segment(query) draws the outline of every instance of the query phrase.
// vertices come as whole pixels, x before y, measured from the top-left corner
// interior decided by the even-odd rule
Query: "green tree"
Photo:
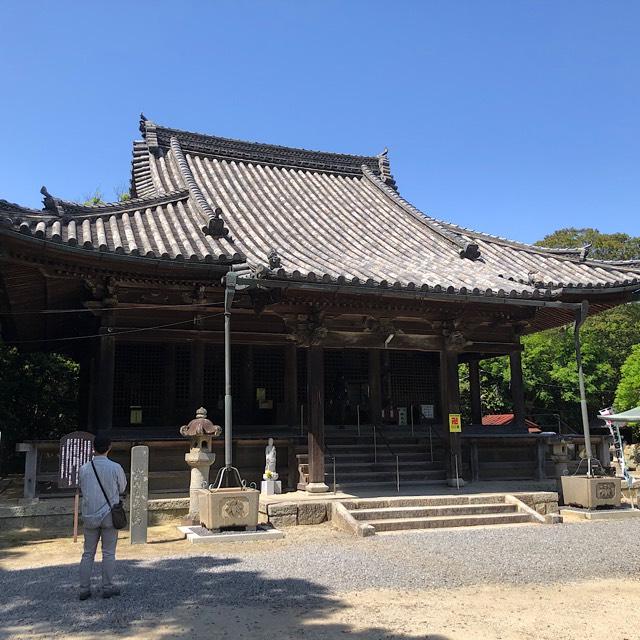
[[[626,411],[640,405],[640,343],[633,346],[631,353],[627,358],[621,368],[621,377],[617,389],[615,397],[615,407],[617,411]]]
[[[550,426],[554,424],[553,414],[559,414],[563,420],[576,428],[580,425],[579,393],[573,329],[573,325],[526,336],[522,339],[524,349],[522,358],[527,410],[533,414],[550,414],[540,420]],[[614,403],[623,365],[634,347],[640,340],[640,303],[630,303],[588,318],[581,330],[581,342],[587,401],[590,415],[595,415],[597,410]],[[508,357],[498,357],[481,362],[481,381],[483,413],[505,413],[513,411],[509,386],[510,374]],[[469,393],[468,372],[466,367],[461,367],[461,399],[468,419]]]
[[[617,260],[640,259],[640,237],[633,237],[623,233],[604,234],[593,228],[565,228],[556,231],[535,243],[538,245],[553,248],[580,248],[587,244],[593,244],[588,257],[605,260]]]
[[[573,329],[572,325],[523,337],[523,372],[528,408],[531,413],[559,414],[564,420],[576,426],[580,423],[579,395]],[[639,348],[635,346],[640,340],[640,303],[630,303],[588,318],[581,330],[581,339],[587,400],[590,414],[595,414],[597,410],[614,402],[621,378],[621,372],[628,357]],[[548,235],[536,244],[554,248],[580,248],[589,243],[593,245],[588,257],[615,260],[640,259],[640,238],[623,233],[604,234],[595,229],[565,228]],[[509,387],[510,376],[508,359],[503,357],[484,361],[481,366],[482,401],[484,413],[499,413],[512,411]],[[468,372],[461,370],[461,391],[464,399],[468,401]]]
[[[67,357],[56,353],[24,353],[13,347],[0,344],[0,428],[2,434],[2,448],[0,454],[3,473],[8,470],[19,470],[20,458],[15,455],[15,444],[20,441],[34,439],[56,439],[69,432],[77,429],[78,365]]]

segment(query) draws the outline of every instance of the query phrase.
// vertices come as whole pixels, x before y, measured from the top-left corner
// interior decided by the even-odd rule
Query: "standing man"
[[[122,467],[107,457],[111,449],[111,440],[106,436],[98,434],[94,440],[94,459],[82,466],[79,473],[82,496],[82,507],[84,542],[84,550],[80,566],[80,583],[79,600],[87,600],[91,595],[90,585],[94,559],[99,539],[102,538],[102,598],[108,598],[120,594],[120,589],[112,583],[115,569],[115,554],[118,536],[118,530],[113,527],[111,510],[96,476],[97,473],[111,505],[119,504],[120,494],[124,493],[126,486],[126,478]]]

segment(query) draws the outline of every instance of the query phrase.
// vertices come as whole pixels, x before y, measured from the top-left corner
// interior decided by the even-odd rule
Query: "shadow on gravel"
[[[349,606],[325,587],[308,580],[267,578],[259,572],[234,569],[239,560],[200,556],[157,560],[118,560],[117,581],[124,589],[120,597],[104,600],[96,595],[84,602],[77,601],[77,565],[42,567],[8,571],[0,570],[0,640],[18,637],[69,637],[79,633],[92,638],[107,634],[129,637],[148,624],[154,626],[154,638],[246,637],[267,638],[275,636],[297,638],[338,638],[347,634],[356,640],[409,640],[417,637],[392,633],[375,625],[376,619],[369,620],[370,627],[355,632],[350,625],[324,622],[323,618],[339,611],[348,611]],[[421,634],[421,640],[448,640],[448,636]],[[190,624],[205,617],[207,625]],[[99,575],[99,562],[93,576]]]

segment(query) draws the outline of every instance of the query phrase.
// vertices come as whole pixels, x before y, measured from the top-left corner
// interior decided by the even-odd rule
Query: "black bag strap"
[[[95,475],[98,481],[100,487],[102,491],[108,505],[111,510],[112,506],[110,502],[106,492],[102,484],[96,469],[93,459],[90,461]]]

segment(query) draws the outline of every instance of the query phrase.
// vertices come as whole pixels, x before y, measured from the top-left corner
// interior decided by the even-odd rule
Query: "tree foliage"
[[[635,355],[640,349],[637,345],[640,341],[640,303],[630,303],[588,318],[580,332],[587,400],[590,416],[596,415],[598,409],[615,403],[618,410],[624,397],[624,405],[632,401],[634,385],[637,385],[640,355]],[[569,326],[523,337],[524,352],[522,357],[527,409],[533,414],[557,414],[575,427],[580,424],[579,393],[573,327]],[[536,244],[557,248],[580,247],[592,242],[590,258],[607,259],[640,259],[640,237],[632,237],[623,233],[603,234],[595,229],[581,229],[567,228],[554,232]],[[504,357],[483,361],[481,373],[483,413],[512,412],[512,405],[509,390],[509,361]],[[461,377],[461,389],[464,399],[468,386],[464,372]],[[540,419],[543,424],[553,425],[553,416],[549,415]],[[621,375],[624,380],[624,392],[620,391]],[[634,406],[640,403],[637,398]]]
[[[640,237],[633,237],[623,233],[604,234],[593,228],[564,228],[544,237],[537,245],[553,248],[581,248],[588,244],[592,245],[589,255],[592,258],[606,260],[624,260],[640,258]]]
[[[21,461],[14,455],[16,442],[33,439],[56,439],[66,433],[77,429],[78,405],[77,407],[79,366],[67,357],[53,353],[23,353],[12,347],[0,345],[0,430],[2,434],[2,444],[1,455],[3,472],[7,470],[7,461],[15,465]]]
[[[625,411],[636,407],[640,405],[640,343],[633,346],[631,354],[627,358],[621,368],[621,377],[617,389],[615,399],[615,407],[617,411]]]

